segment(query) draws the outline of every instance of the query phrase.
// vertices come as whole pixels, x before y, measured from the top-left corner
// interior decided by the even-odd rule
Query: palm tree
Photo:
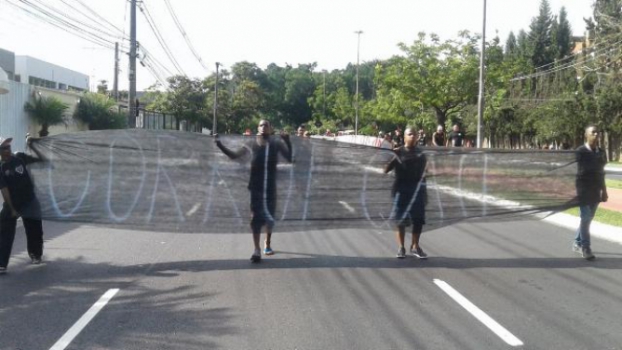
[[[25,111],[32,117],[34,121],[41,125],[41,129],[39,132],[39,137],[44,137],[50,134],[48,130],[49,126],[65,123],[65,110],[67,110],[69,106],[58,99],[54,97],[43,97],[39,96],[35,98],[34,102],[27,102],[24,107]]]
[[[73,118],[89,126],[89,130],[122,129],[127,125],[126,115],[115,111],[116,105],[115,101],[102,94],[92,93],[86,93],[80,100],[74,112]]]

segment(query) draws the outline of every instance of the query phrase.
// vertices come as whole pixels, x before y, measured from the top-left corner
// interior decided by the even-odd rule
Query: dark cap
[[[14,138],[10,137],[6,138],[0,137],[0,147],[9,146],[10,146],[11,143],[13,139]]]

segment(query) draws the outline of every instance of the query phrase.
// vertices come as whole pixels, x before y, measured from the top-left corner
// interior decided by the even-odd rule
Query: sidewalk
[[[594,221],[591,225],[591,232],[592,236],[620,244],[622,244],[622,227],[613,226]],[[607,190],[609,198],[607,202],[603,202],[599,204],[599,208],[620,212],[622,212],[622,189],[611,188]],[[576,230],[579,225],[579,217],[563,213],[559,213],[545,219],[547,221],[560,226]],[[622,167],[620,167],[620,172],[622,172]]]
[[[622,227],[619,227],[605,224],[594,221],[591,225],[590,232],[592,237],[598,238],[622,245]],[[556,225],[574,230],[578,228],[580,220],[579,217],[563,213],[558,213],[544,219],[546,221]]]
[[[619,212],[622,212],[622,189],[609,188],[607,191],[609,198],[607,202],[600,203],[599,208],[601,208]]]

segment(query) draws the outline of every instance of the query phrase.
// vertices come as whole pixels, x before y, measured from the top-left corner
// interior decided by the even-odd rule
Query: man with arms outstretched
[[[231,159],[239,158],[250,153],[251,157],[251,171],[248,188],[250,192],[251,226],[254,245],[254,251],[251,257],[251,262],[259,262],[261,259],[260,240],[261,228],[265,226],[266,230],[266,237],[264,251],[265,256],[275,254],[271,247],[271,236],[275,221],[274,217],[276,206],[277,193],[276,182],[278,154],[283,155],[290,163],[292,158],[292,148],[288,134],[282,134],[280,140],[271,136],[272,129],[269,121],[262,119],[259,123],[257,137],[236,151],[232,151],[221,143],[217,134],[215,141],[218,148]]]

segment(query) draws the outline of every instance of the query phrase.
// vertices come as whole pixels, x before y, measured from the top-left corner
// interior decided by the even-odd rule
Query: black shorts
[[[269,191],[265,193],[262,191],[251,191],[250,193],[251,199],[250,203],[251,217],[251,225],[268,225],[272,227],[275,221],[276,203],[276,191]]]
[[[426,194],[424,190],[417,193],[417,197],[413,198],[415,192],[409,191],[407,192],[395,192],[393,195],[393,206],[391,216],[397,226],[402,226],[406,227],[414,224],[425,225],[425,214]]]

